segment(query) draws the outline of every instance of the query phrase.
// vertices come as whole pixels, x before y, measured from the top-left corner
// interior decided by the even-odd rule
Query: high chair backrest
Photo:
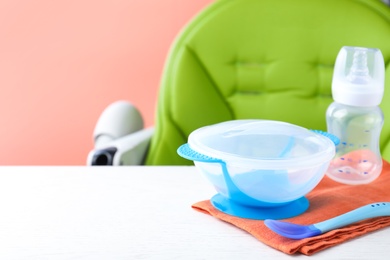
[[[385,94],[381,106],[385,116],[385,123],[381,137],[381,149],[384,158],[390,160],[390,119],[386,120],[390,115],[390,8],[378,0],[220,0],[212,4],[191,21],[180,34],[173,45],[166,63],[159,95],[155,126],[156,130],[145,163],[149,165],[169,165],[192,164],[192,162],[179,157],[176,152],[177,148],[187,141],[188,135],[194,130],[200,127],[228,120],[249,118],[278,120],[288,122],[311,129],[326,130],[325,111],[332,101],[331,84],[335,59],[342,46],[357,46],[381,49],[387,66]]]

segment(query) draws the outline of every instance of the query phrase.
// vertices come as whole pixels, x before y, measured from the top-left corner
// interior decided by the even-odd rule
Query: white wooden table
[[[146,167],[0,167],[0,259],[150,259],[283,259],[308,258],[303,255],[289,256],[263,244],[247,233],[231,225],[191,209],[193,203],[202,200],[209,199],[214,193],[213,189],[194,167]],[[364,236],[318,253],[311,257],[317,259],[386,259],[390,254],[390,229],[388,228]]]

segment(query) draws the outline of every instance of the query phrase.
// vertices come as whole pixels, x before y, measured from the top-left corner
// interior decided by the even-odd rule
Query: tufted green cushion
[[[382,51],[387,66],[385,95],[381,106],[387,119],[390,115],[390,45],[390,8],[377,0],[222,0],[214,3],[196,17],[181,33],[174,44],[168,57],[161,85],[156,116],[156,129],[146,161],[150,165],[160,165],[193,164],[177,156],[176,149],[187,140],[188,135],[194,130],[203,126],[232,119],[255,118],[279,120],[314,129],[326,130],[325,111],[332,101],[331,92],[331,83],[335,59],[342,46],[356,46],[378,48]],[[386,120],[381,137],[382,153],[385,159],[390,160],[390,120]]]

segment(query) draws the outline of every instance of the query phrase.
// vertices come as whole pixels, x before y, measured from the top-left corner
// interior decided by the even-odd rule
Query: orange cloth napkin
[[[369,184],[353,186],[338,183],[325,176],[318,186],[306,196],[309,200],[310,204],[309,209],[304,213],[298,216],[284,220],[289,222],[308,225],[320,222],[373,202],[390,202],[390,164],[384,160],[382,173],[379,178]],[[232,224],[248,232],[262,242],[276,249],[288,254],[293,254],[299,252],[306,255],[311,255],[317,252],[336,245],[356,237],[361,236],[369,232],[390,226],[390,217],[380,217],[372,219],[368,219],[345,227],[330,231],[324,234],[315,237],[298,240],[289,239],[281,236],[268,229],[261,220],[253,220],[236,217],[223,213],[213,207],[209,200],[196,203],[191,206],[195,209],[213,216],[219,219]]]

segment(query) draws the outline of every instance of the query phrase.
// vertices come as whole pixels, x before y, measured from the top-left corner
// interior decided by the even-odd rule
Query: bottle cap
[[[335,65],[332,84],[332,92],[333,98],[336,102],[353,106],[362,106],[366,107],[379,105],[382,99],[384,90],[384,73],[385,69],[383,56],[379,49],[371,48],[353,47],[343,46],[338,54]]]

